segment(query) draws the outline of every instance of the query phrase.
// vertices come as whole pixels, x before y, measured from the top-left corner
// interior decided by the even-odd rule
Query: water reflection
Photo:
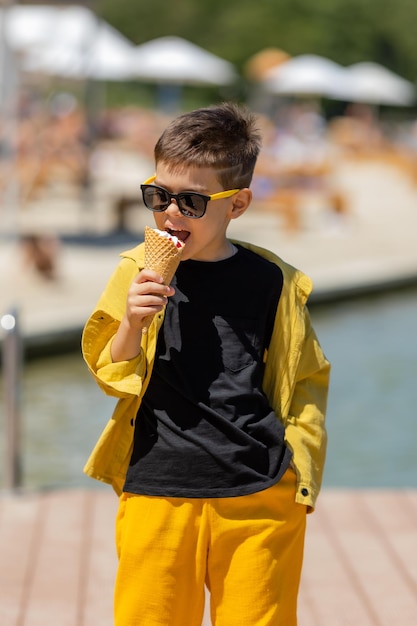
[[[378,486],[417,487],[417,421],[414,416],[417,403],[417,336],[415,329],[417,302],[417,289],[388,296],[312,309],[312,317],[325,351],[333,365],[328,417],[329,440],[328,459],[325,476],[325,486],[373,487]],[[22,386],[23,450],[23,478],[25,487],[80,486],[95,487],[100,485],[81,474],[83,465],[114,405],[114,399],[104,396],[90,376],[79,353],[26,363]],[[4,459],[4,418],[0,424],[0,457]]]

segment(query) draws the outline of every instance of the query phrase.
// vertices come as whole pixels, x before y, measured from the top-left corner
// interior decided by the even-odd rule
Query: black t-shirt
[[[284,443],[284,428],[270,406],[262,388],[264,367],[263,358],[270,339],[282,287],[283,277],[280,268],[251,251],[239,246],[236,255],[220,262],[203,262],[191,260],[181,262],[173,281],[176,292],[168,301],[164,322],[158,337],[154,369],[136,419],[133,451],[124,488],[126,492],[171,497],[223,497],[244,495],[265,489],[278,481],[287,468],[291,455]]]

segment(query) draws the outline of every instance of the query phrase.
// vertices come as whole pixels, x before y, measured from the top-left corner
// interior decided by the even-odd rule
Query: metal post
[[[21,486],[22,471],[21,460],[21,419],[20,410],[21,388],[21,376],[23,359],[22,340],[19,327],[17,310],[14,310],[2,316],[0,323],[4,333],[2,355],[2,364],[4,385],[6,446],[5,455],[5,489],[14,490]]]

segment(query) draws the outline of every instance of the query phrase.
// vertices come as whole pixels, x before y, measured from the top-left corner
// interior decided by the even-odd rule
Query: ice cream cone
[[[162,276],[164,284],[169,285],[175,273],[180,261],[184,245],[179,241],[180,247],[178,247],[174,241],[166,236],[162,236],[158,230],[145,226],[145,268],[154,270]]]
[[[145,263],[144,268],[151,269],[157,272],[163,277],[163,281],[166,286],[170,284],[178,266],[181,258],[184,245],[175,238],[171,238],[161,231],[145,226]],[[144,319],[144,325],[141,332],[146,335],[152,317]]]

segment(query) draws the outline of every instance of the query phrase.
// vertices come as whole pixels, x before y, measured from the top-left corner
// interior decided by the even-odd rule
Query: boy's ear
[[[243,188],[234,196],[232,197],[232,201],[230,213],[230,218],[235,219],[242,215],[250,205],[252,198],[252,191],[248,188]]]

